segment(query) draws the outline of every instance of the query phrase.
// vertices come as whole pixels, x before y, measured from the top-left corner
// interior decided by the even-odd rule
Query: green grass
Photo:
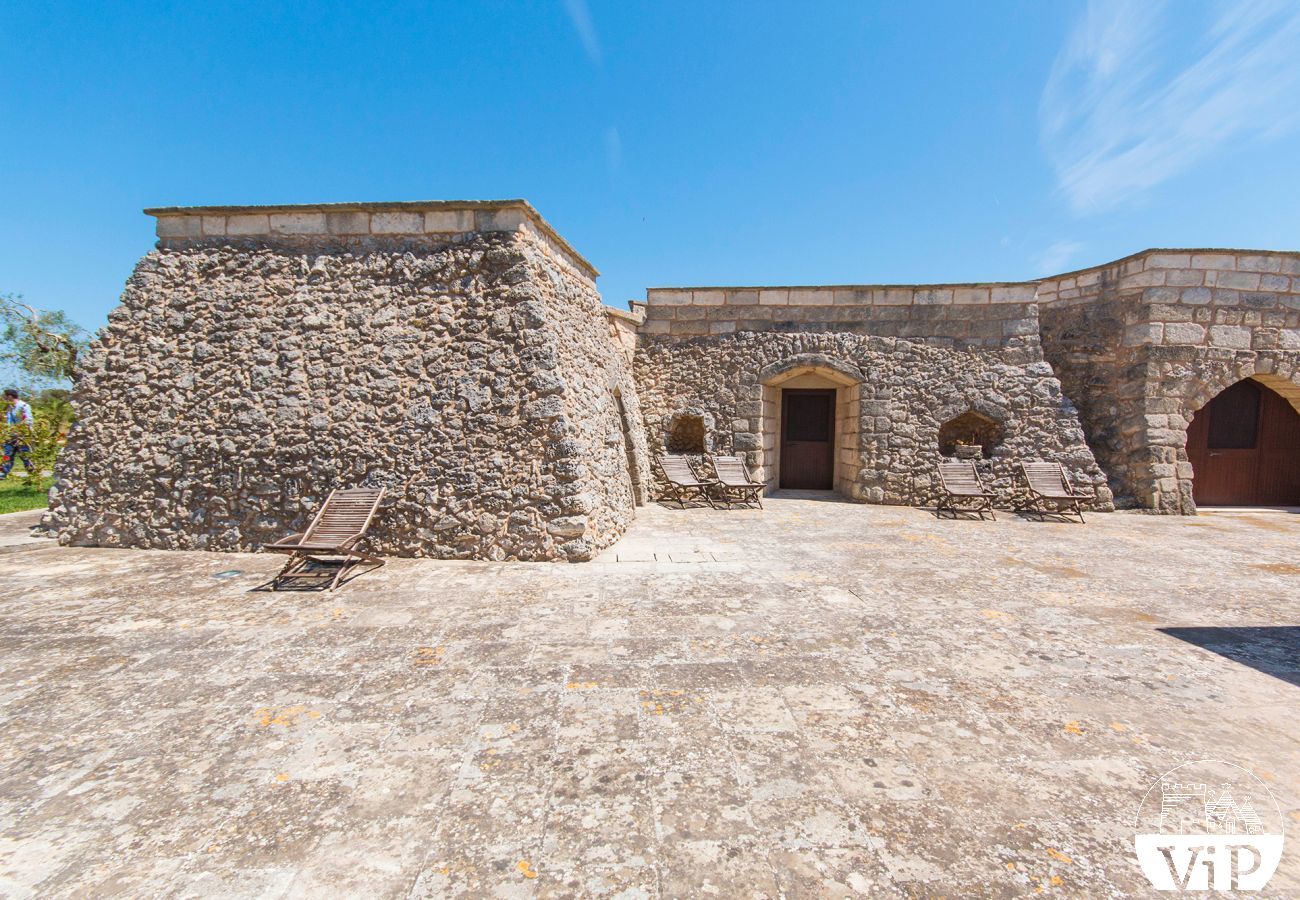
[[[8,478],[0,481],[0,514],[43,508],[48,505],[48,491],[53,481],[53,478],[43,478],[38,485],[28,485],[25,476],[12,471]],[[21,470],[21,464],[16,468]]]

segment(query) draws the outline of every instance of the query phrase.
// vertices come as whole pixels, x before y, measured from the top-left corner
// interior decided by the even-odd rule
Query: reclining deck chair
[[[305,532],[292,535],[282,540],[265,546],[265,550],[290,554],[283,569],[271,581],[273,588],[285,579],[312,577],[308,572],[308,564],[318,557],[342,557],[339,568],[329,586],[331,592],[349,571],[361,562],[384,563],[381,558],[359,551],[358,546],[366,535],[385,492],[384,488],[348,488],[331,492]]]
[[[730,506],[733,500],[744,503],[756,504],[762,510],[761,498],[765,485],[752,479],[742,458],[738,456],[715,456],[710,458],[719,484],[717,488],[720,498]]]
[[[656,463],[668,486],[660,493],[662,501],[676,500],[684,510],[686,500],[703,500],[711,507],[716,508],[710,491],[718,482],[710,480],[706,481],[698,479],[686,456],[666,454],[656,457]]]
[[[1090,495],[1075,492],[1060,462],[1021,462],[1020,470],[1028,492],[1028,501],[1023,508],[1036,513],[1042,518],[1047,515],[1065,515],[1072,513],[1078,516],[1080,523],[1085,523],[1080,502],[1093,499]]]
[[[986,510],[996,522],[996,516],[992,502],[997,496],[985,488],[974,462],[968,461],[944,462],[939,465],[939,473],[942,491],[947,495],[946,501],[941,501],[936,506],[936,514],[949,511],[954,519],[958,518],[960,512],[977,513],[982,521]],[[971,504],[959,510],[957,503]]]

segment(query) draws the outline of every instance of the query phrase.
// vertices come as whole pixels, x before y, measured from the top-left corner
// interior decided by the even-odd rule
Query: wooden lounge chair
[[[710,492],[717,481],[700,481],[686,456],[667,454],[656,457],[656,462],[662,476],[667,485],[661,492],[660,499],[664,501],[677,500],[683,509],[687,500],[702,500],[712,507],[716,508]]]
[[[945,462],[940,464],[939,473],[942,491],[947,495],[945,500],[936,505],[936,515],[946,511],[951,512],[953,519],[958,518],[960,512],[977,513],[982,521],[986,510],[996,522],[993,504],[996,495],[986,489],[974,462],[967,461]],[[959,510],[958,503],[968,504]]]
[[[265,546],[265,550],[290,554],[288,561],[271,582],[273,589],[286,579],[315,577],[308,569],[308,565],[318,557],[342,557],[338,570],[329,586],[331,592],[349,571],[362,561],[383,565],[384,560],[356,549],[366,535],[385,492],[383,488],[351,488],[332,491],[306,531]]]
[[[1049,515],[1065,515],[1072,513],[1078,516],[1080,523],[1084,522],[1081,505],[1082,501],[1094,499],[1089,495],[1078,493],[1073,488],[1061,464],[1057,462],[1021,462],[1019,468],[1029,495],[1024,509],[1038,514],[1040,518]]]
[[[742,458],[738,456],[712,456],[711,461],[718,483],[716,489],[720,498],[730,506],[733,501],[755,504],[761,509],[762,503],[761,498],[765,485],[752,479]]]

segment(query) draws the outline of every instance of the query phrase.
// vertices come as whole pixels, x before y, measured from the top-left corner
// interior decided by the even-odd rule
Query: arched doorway
[[[1247,378],[1223,390],[1196,413],[1187,431],[1187,453],[1194,470],[1193,495],[1197,505],[1300,505],[1300,416],[1286,399],[1256,379]]]
[[[833,490],[846,497],[857,498],[857,475],[861,464],[860,431],[860,387],[866,378],[856,366],[821,354],[801,354],[764,367],[759,374],[763,400],[762,442],[758,461],[768,490],[779,488]]]

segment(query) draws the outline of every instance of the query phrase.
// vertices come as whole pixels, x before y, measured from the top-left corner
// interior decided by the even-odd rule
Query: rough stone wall
[[[74,397],[79,419],[58,467],[49,521],[64,543],[158,548],[251,549],[302,528],[331,487],[360,483],[387,485],[390,494],[373,535],[373,547],[388,554],[490,559],[582,559],[618,538],[633,512],[626,462],[619,468],[611,439],[619,423],[610,386],[630,386],[627,367],[609,341],[607,324],[589,278],[567,263],[547,236],[513,223],[498,231],[401,236],[427,226],[425,215],[374,213],[364,230],[352,212],[315,215],[304,224],[286,213],[278,217],[307,234],[265,234],[277,217],[240,225],[245,234],[226,233],[242,216],[160,219],[161,248],[140,261],[102,337],[87,355]],[[463,211],[442,211],[438,228],[464,227]]]
[[[569,430],[558,448],[577,470],[573,486],[582,488],[566,501],[567,516],[550,522],[551,533],[587,544],[586,549],[566,547],[570,557],[578,550],[583,558],[617,540],[632,519],[645,480],[641,477],[649,465],[638,395],[624,348],[611,338],[607,312],[594,285],[533,243],[527,252],[535,274],[527,288],[536,290],[547,307],[550,323],[548,331],[554,343],[564,384],[563,394]]]
[[[1153,250],[1104,266],[1045,281],[1039,285],[1044,350],[1070,396],[1078,400],[1088,438],[1120,504],[1173,514],[1194,513],[1193,472],[1186,453],[1186,429],[1196,411],[1226,387],[1245,377],[1256,376],[1300,407],[1300,254],[1250,251],[1167,251]]]
[[[1006,437],[988,462],[992,486],[1007,497],[1014,492],[1014,464],[1016,460],[1051,459],[1061,460],[1078,486],[1098,489],[1096,508],[1110,508],[1110,493],[1086,443],[1076,413],[1041,354],[1036,334],[1001,337],[996,348],[955,348],[952,336],[934,343],[867,334],[802,331],[743,331],[705,336],[643,336],[635,367],[651,452],[662,452],[665,424],[678,410],[695,409],[707,414],[718,424],[712,438],[714,451],[743,453],[760,478],[767,478],[762,439],[772,412],[764,403],[765,383],[785,372],[818,370],[849,382],[849,404],[856,404],[857,430],[847,451],[854,475],[847,495],[860,501],[895,504],[930,504],[936,500],[939,429],[945,422],[972,409],[1001,424]],[[1027,309],[1004,309],[1008,322],[1027,314]],[[989,317],[974,320],[973,328],[984,331]],[[869,327],[868,317],[859,311],[860,327]]]

